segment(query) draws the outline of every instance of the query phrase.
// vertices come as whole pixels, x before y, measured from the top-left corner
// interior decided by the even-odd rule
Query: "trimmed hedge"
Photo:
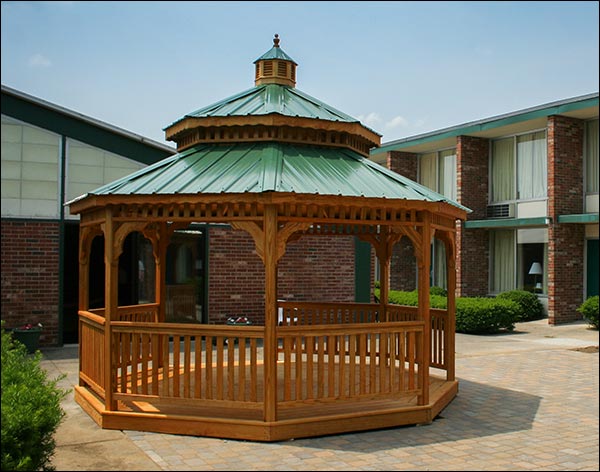
[[[492,298],[482,298],[478,297],[470,298],[466,297],[456,298],[456,332],[470,334],[494,334],[505,330],[510,331],[514,330],[514,325],[517,319],[520,309],[519,305],[515,301]]]
[[[503,331],[513,331],[521,310],[520,305],[512,300],[506,299],[474,297],[458,297],[456,301],[456,332],[470,334],[491,334]],[[408,292],[390,290],[389,295],[389,303],[408,306],[418,306],[418,290]],[[447,298],[439,295],[430,294],[430,308],[447,309]],[[375,295],[379,297],[379,290],[375,288]]]
[[[576,310],[581,313],[586,321],[591,325],[597,329],[599,328],[599,296],[598,295],[587,298]]]
[[[50,461],[55,449],[54,433],[65,415],[60,404],[67,392],[57,388],[57,382],[65,376],[51,381],[40,365],[42,355],[39,351],[32,355],[28,354],[25,346],[20,342],[14,340],[11,334],[5,331],[2,322],[1,339],[1,383],[2,387],[1,404],[1,470],[24,471],[55,470]]]
[[[499,293],[496,298],[499,299],[507,299],[516,302],[519,306],[519,312],[516,322],[524,322],[542,319],[545,317],[544,307],[539,299],[534,293],[523,290],[513,290]]]

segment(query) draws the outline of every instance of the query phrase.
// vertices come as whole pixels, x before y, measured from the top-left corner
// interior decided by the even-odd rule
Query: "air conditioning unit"
[[[487,218],[514,218],[515,214],[515,203],[508,203],[506,204],[496,204],[487,206],[487,215],[486,213]]]

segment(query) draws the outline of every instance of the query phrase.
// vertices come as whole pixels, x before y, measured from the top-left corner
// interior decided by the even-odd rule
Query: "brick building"
[[[175,149],[2,85],[2,121],[1,318],[9,328],[37,322],[44,324],[41,345],[59,345],[77,342],[79,215],[71,215],[63,204],[94,189],[175,153]],[[176,231],[171,240],[167,270],[167,321],[221,323],[233,315],[246,315],[260,323],[264,312],[262,299],[264,267],[254,250],[254,242],[247,233],[233,230],[230,226],[197,224]],[[279,275],[280,298],[290,300],[369,301],[371,281],[369,245],[351,236],[324,237],[308,235],[290,244],[280,264]],[[131,304],[152,299],[154,283],[152,250],[148,241],[138,233],[125,241],[120,267],[119,304]],[[103,237],[94,239],[90,277],[98,282],[90,284],[90,308],[104,306]]]
[[[17,327],[27,323],[42,323],[44,327],[41,343],[45,345],[56,345],[77,341],[78,247],[79,228],[78,217],[70,216],[63,203],[98,186],[130,173],[174,153],[174,149],[143,137],[2,85],[1,94],[2,123],[1,178],[2,191],[1,210],[1,317],[8,327]]]
[[[371,151],[370,158],[461,203],[474,211],[458,231],[457,296],[488,296],[517,287],[535,291],[547,307],[550,323],[566,322],[579,318],[576,308],[585,298],[598,293],[598,93],[569,99],[391,142]],[[78,217],[69,215],[62,203],[176,152],[172,148],[2,85],[2,318],[8,327],[34,322],[44,323],[43,346],[77,342]],[[223,225],[198,225],[175,232],[166,275],[169,321],[224,322],[230,315],[245,314],[259,321],[262,314],[263,266],[253,250],[253,241],[247,234]],[[309,235],[289,244],[279,268],[279,298],[292,300],[369,301],[373,277],[371,247],[351,236],[330,238]],[[139,237],[126,240],[122,269],[128,282],[119,288],[120,303],[134,303],[152,296],[152,253],[147,241]],[[414,290],[417,281],[413,250],[403,239],[395,247],[390,277],[392,288]],[[432,284],[445,286],[443,243],[433,243]],[[103,281],[102,251],[95,251],[99,255],[92,265],[91,276]],[[102,304],[103,283],[96,284],[97,292],[89,295]],[[540,262],[541,274],[530,274],[533,263]]]
[[[547,308],[549,324],[568,322],[581,317],[576,309],[587,297],[598,294],[598,206],[598,92],[542,105],[386,143],[371,152],[371,159],[457,201],[473,211],[459,229],[457,240],[457,296],[492,296],[511,289],[525,289],[536,293]],[[400,244],[395,248],[391,278],[392,288],[413,290],[416,283],[416,272],[410,247]],[[432,247],[434,266],[431,276],[433,285],[445,286],[443,245],[435,241]]]

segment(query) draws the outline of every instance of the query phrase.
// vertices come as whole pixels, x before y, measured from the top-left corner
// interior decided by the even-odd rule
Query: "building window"
[[[68,201],[131,173],[144,167],[145,165],[132,160],[69,138],[67,142],[67,167],[65,201]]]
[[[598,140],[599,120],[595,119],[586,123],[585,133],[585,151],[586,193],[599,193],[599,144]]]
[[[490,292],[494,294],[517,289],[539,294],[547,294],[547,228],[534,228],[532,229],[517,230],[513,229],[490,231],[490,240],[491,266],[490,275]]]
[[[443,242],[435,238],[432,244],[431,273],[430,285],[447,289],[447,274],[446,255],[445,246]]]
[[[40,217],[47,218],[59,218],[59,213],[61,137],[54,133],[2,115],[1,138],[1,160],[2,216]]]
[[[546,198],[547,194],[547,155],[546,134],[544,130],[492,141],[491,149],[490,182],[492,203],[520,200],[528,200]]]
[[[442,151],[424,154],[420,155],[419,162],[419,182],[423,185],[455,201],[457,195],[456,184],[456,149],[450,149]]]
[[[457,196],[456,177],[457,179],[456,164],[456,148],[419,155],[419,182],[423,185],[439,193],[452,200],[456,200]],[[447,288],[446,274],[446,259],[445,248],[443,242],[435,239],[432,245],[432,257],[431,284],[443,288]]]

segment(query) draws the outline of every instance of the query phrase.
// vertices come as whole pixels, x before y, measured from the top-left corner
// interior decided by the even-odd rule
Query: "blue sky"
[[[113,2],[3,1],[1,5],[1,81],[4,85],[166,144],[163,128],[184,115],[254,86],[253,61],[271,48],[274,33],[280,34],[282,49],[298,63],[297,88],[354,117],[383,135],[382,143],[599,90],[599,3],[549,1],[527,2],[318,2],[251,2]]]

